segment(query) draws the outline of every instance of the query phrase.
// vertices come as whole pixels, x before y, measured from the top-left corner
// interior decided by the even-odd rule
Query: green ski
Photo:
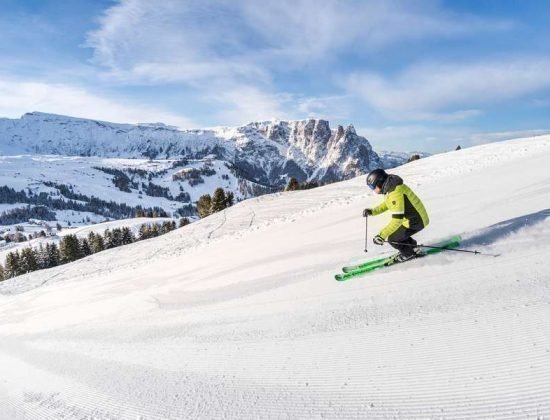
[[[394,261],[394,255],[386,257],[379,258],[354,266],[343,267],[344,274],[335,274],[335,279],[338,281],[344,281],[370,272],[378,269],[396,264]],[[457,248],[460,244],[461,238],[458,234],[448,239],[428,246],[438,247],[443,249],[433,248],[427,248],[419,255],[423,257],[425,256],[438,253],[448,249]]]

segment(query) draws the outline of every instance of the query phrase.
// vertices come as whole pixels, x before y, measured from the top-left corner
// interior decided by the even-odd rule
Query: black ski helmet
[[[381,189],[384,183],[388,177],[388,175],[384,170],[379,168],[379,169],[372,170],[367,176],[366,181],[367,185],[373,190],[377,187]]]

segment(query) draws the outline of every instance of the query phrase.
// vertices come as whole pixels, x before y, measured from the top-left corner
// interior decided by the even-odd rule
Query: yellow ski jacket
[[[403,226],[410,229],[421,230],[429,224],[429,217],[422,202],[418,197],[407,185],[403,184],[403,180],[398,175],[389,175],[381,190],[385,195],[384,202],[372,210],[372,215],[377,215],[387,211],[391,212],[392,218],[389,224],[381,230],[379,234],[383,239],[387,239],[391,235],[396,232],[399,227]]]

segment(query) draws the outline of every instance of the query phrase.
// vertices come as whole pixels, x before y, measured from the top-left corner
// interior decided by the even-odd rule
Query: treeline
[[[137,175],[140,177],[148,176],[149,180],[148,184],[141,182],[141,190],[147,195],[153,197],[163,197],[170,200],[174,200],[169,188],[160,186],[151,182],[153,176],[152,172],[147,171],[140,169],[129,169],[128,171],[132,176]],[[115,187],[124,192],[131,193],[131,188],[137,191],[140,187],[139,182],[135,181],[131,178],[122,170],[114,168],[102,167],[95,167],[93,168],[113,176],[112,181]],[[154,173],[155,177],[167,172],[166,170]]]
[[[231,192],[226,192],[221,188],[217,188],[212,196],[208,194],[201,196],[197,202],[197,212],[200,218],[203,218],[207,216],[225,209],[226,208],[232,206],[234,202],[234,194]]]
[[[291,177],[285,189],[285,191],[289,191],[304,190],[315,188],[320,186],[320,184],[316,182],[308,182],[300,183],[296,178],[292,177]]]
[[[187,181],[191,187],[198,185],[205,182],[203,176],[207,177],[215,175],[216,173],[211,164],[206,164],[201,168],[191,168],[184,170],[178,172],[172,175],[172,181]]]
[[[153,212],[160,217],[168,217],[168,214],[160,207],[145,208],[141,206],[130,206],[124,203],[119,203],[112,201],[108,202],[100,199],[93,196],[89,197],[85,195],[74,192],[72,186],[63,184],[58,184],[51,182],[44,182],[44,185],[57,189],[62,196],[66,198],[54,198],[46,192],[42,192],[34,195],[30,189],[28,193],[24,191],[16,191],[12,188],[5,186],[0,187],[0,203],[5,203],[9,204],[20,203],[44,207],[49,211],[48,218],[44,218],[36,216],[29,217],[45,220],[57,220],[52,215],[53,210],[69,210],[83,212],[91,212],[108,218],[117,219],[134,218],[138,211]],[[20,223],[29,220],[28,213],[20,212],[11,213],[13,209],[8,212],[3,212],[0,217],[11,217],[11,223],[2,223],[9,224]]]
[[[141,192],[152,197],[162,197],[172,201],[177,201],[186,203],[190,202],[190,194],[184,191],[180,184],[180,192],[175,198],[168,187],[163,187],[152,182],[153,173],[142,169],[129,168],[124,171],[119,169],[104,167],[94,167],[94,169],[99,170],[113,176],[112,181],[115,186],[121,191],[130,193],[132,189],[139,190],[141,185]],[[140,177],[149,177],[149,183],[141,182],[133,181],[134,174]],[[199,178],[201,173],[209,175],[214,175],[215,171],[207,169],[200,171],[193,169],[193,171],[197,171]],[[188,160],[181,160],[173,163],[172,167],[174,168],[180,165],[187,164]],[[163,170],[153,174],[157,176],[167,173],[167,170]],[[125,172],[126,170],[132,177],[131,179]],[[178,180],[176,174],[172,180]],[[195,185],[190,182],[191,186]]]
[[[72,234],[64,236],[58,245],[54,243],[49,243],[44,246],[42,244],[37,248],[28,247],[17,251],[8,253],[5,262],[4,266],[0,265],[0,281],[34,271],[62,265],[108,249],[159,236],[176,229],[176,221],[167,221],[161,224],[143,224],[140,228],[136,238],[130,228],[126,227],[105,230],[103,235],[92,232],[85,238],[80,238]],[[189,224],[189,219],[183,217],[179,223],[179,227]]]
[[[169,188],[160,186],[151,182],[147,183],[149,184],[142,183],[142,189],[145,194],[152,197],[163,197],[171,200],[175,199],[172,196]]]
[[[47,208],[43,206],[35,206],[33,207],[29,206],[22,208],[17,208],[5,211],[0,215],[0,225],[11,225],[15,224],[28,220],[32,218],[47,221],[56,221],[56,214]]]
[[[131,192],[130,187],[137,188],[138,184],[133,182],[123,171],[118,169],[105,167],[93,167],[93,169],[99,170],[108,174],[113,175],[112,183],[120,190],[124,192]]]

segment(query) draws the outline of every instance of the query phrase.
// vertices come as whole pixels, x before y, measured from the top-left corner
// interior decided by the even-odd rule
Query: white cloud
[[[449,14],[430,3],[418,4],[402,1],[384,2],[369,0],[325,0],[321,2],[313,0],[265,0],[261,2],[242,0],[165,0],[159,3],[146,0],[121,0],[106,10],[97,29],[89,33],[87,45],[94,49],[94,61],[112,70],[110,74],[125,78],[146,81],[183,81],[191,83],[208,80],[213,77],[246,80],[268,80],[273,68],[291,68],[313,60],[325,60],[352,49],[356,55],[402,40],[420,39],[427,37],[467,35],[482,31],[500,30],[509,26],[506,22],[482,20],[468,15]]]
[[[309,118],[321,118],[330,120],[339,119],[348,119],[351,112],[352,111],[350,97],[345,95],[335,96],[300,97],[295,100],[297,112]]]
[[[266,75],[254,61],[245,58],[245,44],[241,37],[236,10],[229,1],[166,0],[159,3],[142,0],[124,0],[108,9],[101,19],[99,28],[89,33],[87,43],[94,51],[94,62],[107,67],[110,71],[109,75],[116,77],[121,81],[158,82],[175,82],[180,81],[194,84],[223,79],[247,78],[262,79]]]
[[[30,111],[41,111],[51,113],[116,122],[134,123],[141,122],[162,122],[172,125],[189,128],[194,126],[192,121],[184,117],[150,107],[130,105],[110,98],[98,96],[80,87],[58,84],[52,84],[38,81],[7,80],[0,80],[0,116],[14,118]]]
[[[510,27],[510,23],[502,21],[489,21],[462,14],[451,14],[437,7],[436,3],[424,3],[401,1],[353,0],[342,1],[334,0],[325,0],[321,2],[314,0],[272,0],[259,2],[243,2],[243,12],[252,27],[268,40],[274,51],[285,52],[287,56],[292,57],[299,63],[304,62],[299,58],[325,60],[331,56],[352,51],[357,55],[378,50],[391,44],[404,40],[408,41],[422,39],[428,37],[441,37],[470,36],[474,33],[506,29]]]
[[[550,58],[517,58],[509,60],[492,61],[473,63],[426,63],[413,66],[394,77],[385,77],[372,73],[360,73],[350,76],[346,84],[347,92],[360,96],[374,108],[392,119],[448,119],[469,117],[479,114],[478,106],[519,97],[550,87]]]
[[[222,106],[223,121],[248,118],[259,119],[274,112],[282,119],[281,104],[289,105],[275,86],[278,74],[293,71],[303,72],[306,67],[314,71],[315,65],[324,65],[352,52],[356,55],[368,54],[395,43],[432,37],[470,36],[481,31],[493,31],[509,27],[506,22],[482,20],[465,14],[457,15],[446,12],[435,3],[430,2],[418,4],[405,1],[382,2],[373,0],[325,0],[321,2],[313,0],[164,0],[160,2],[145,0],[120,0],[117,4],[105,10],[97,29],[88,33],[87,46],[93,49],[95,63],[105,67],[104,76],[120,83],[154,84],[179,83],[203,93],[204,98],[210,98],[213,105]],[[294,110],[308,115],[320,113],[319,101],[295,96]]]
[[[212,92],[205,98],[214,104],[219,105],[216,118],[220,125],[239,125],[254,121],[292,118],[285,105],[291,98],[287,95],[266,94],[253,86],[242,86],[234,86],[229,89],[222,89]]]
[[[207,99],[212,103],[220,105],[216,118],[220,125],[239,125],[254,121],[262,121],[276,119],[282,119],[295,120],[309,118],[321,118],[329,120],[344,120],[349,119],[350,109],[349,99],[345,96],[329,96],[307,97],[284,93],[280,94],[270,94],[252,86],[234,86],[230,89],[221,89],[212,93]]]

